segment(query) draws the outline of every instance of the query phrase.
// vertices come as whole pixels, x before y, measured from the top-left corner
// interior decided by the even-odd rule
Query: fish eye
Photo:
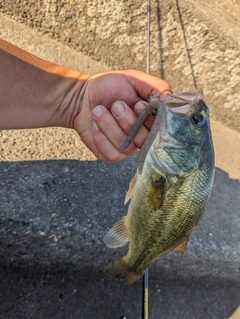
[[[154,116],[158,116],[157,115],[158,110],[157,109],[153,109],[152,111],[152,115]]]
[[[192,120],[193,124],[197,126],[201,126],[205,123],[205,119],[203,115],[200,113],[196,113],[192,115]]]

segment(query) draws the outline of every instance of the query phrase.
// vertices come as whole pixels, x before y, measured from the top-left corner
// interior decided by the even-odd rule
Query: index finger
[[[136,91],[137,95],[144,100],[147,101],[148,95],[156,93],[160,93],[166,90],[171,90],[170,84],[164,80],[155,76],[136,70],[129,70],[125,71],[129,81]]]

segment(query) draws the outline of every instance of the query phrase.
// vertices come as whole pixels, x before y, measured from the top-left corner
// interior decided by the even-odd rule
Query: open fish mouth
[[[200,89],[193,92],[188,92],[173,94],[154,94],[150,95],[148,99],[149,103],[145,110],[141,114],[138,119],[132,131],[123,144],[120,149],[121,152],[125,151],[127,147],[131,144],[141,126],[146,118],[153,110],[157,109],[157,115],[155,121],[145,142],[140,152],[138,160],[138,173],[141,174],[146,156],[154,142],[156,137],[161,129],[162,125],[166,124],[166,118],[167,112],[171,112],[182,117],[186,116],[193,105],[202,99],[202,90]],[[158,139],[158,142],[161,141],[161,146],[166,148],[172,146],[176,148],[184,148],[184,146],[175,139],[171,137],[171,141],[167,138],[163,136],[162,140]]]
[[[172,147],[180,149],[186,148],[185,147],[184,145],[179,143],[179,144],[176,143],[169,140],[168,140],[161,138],[161,140],[160,144],[162,148]]]
[[[148,100],[151,102],[155,100],[158,100],[163,102],[174,112],[173,108],[178,108],[180,113],[185,113],[185,108],[187,112],[187,109],[189,105],[190,107],[201,99],[203,99],[203,93],[202,89],[197,89],[196,91],[168,94],[153,94],[149,96]]]
[[[187,147],[182,143],[175,137],[171,135],[168,131],[167,118],[167,113],[169,112],[173,113],[178,116],[183,117],[185,117],[188,113],[192,105],[192,104],[189,103],[178,107],[169,107],[165,105],[161,107],[165,107],[164,117],[162,120],[162,127],[159,128],[158,136],[157,140],[159,144],[155,143],[155,149],[162,148],[167,148],[172,147],[180,149]]]
[[[182,123],[188,123],[188,120],[192,107],[199,102],[192,98],[189,100],[185,99],[181,99],[181,103],[179,106],[179,98],[177,97],[170,96],[171,100],[171,106],[161,101],[159,107],[156,122],[158,123],[158,128],[155,128],[155,138],[152,143],[149,149],[149,154],[151,158],[152,162],[156,169],[160,171],[164,174],[176,175],[180,176],[187,173],[186,169],[183,164],[178,167],[176,163],[176,159],[182,158],[181,162],[186,162],[184,159],[185,153],[188,152],[189,143],[185,143],[184,139],[175,132],[177,132],[174,128],[174,122],[185,121]],[[192,141],[191,148],[196,148],[197,144]],[[195,159],[194,157],[193,163],[195,163]]]
[[[189,111],[192,105],[193,104],[188,103],[186,104],[181,106],[175,107],[168,107],[169,110],[173,113],[179,114],[180,116],[180,114],[184,115],[188,114]]]
[[[183,254],[186,249],[188,241],[192,232],[201,218],[206,208],[213,184],[214,172],[214,152],[212,144],[207,105],[203,102],[200,92],[190,92],[165,96],[158,94],[149,100],[149,104],[139,117],[133,129],[133,133],[123,146],[122,150],[127,147],[148,115],[151,114],[155,116],[155,120],[146,140],[139,154],[137,171],[131,182],[125,200],[125,204],[131,199],[127,216],[125,216],[111,228],[104,238],[105,244],[112,248],[120,247],[130,242],[128,253],[114,262],[107,271],[108,275],[122,278],[128,285],[142,277],[146,268],[158,257],[175,250]]]
[[[158,144],[155,144],[154,148],[156,149],[161,148],[165,148],[172,147],[180,149],[182,149],[186,147],[185,145],[181,143],[175,138],[168,133],[166,134],[163,133],[165,132],[159,132],[158,134],[159,138],[158,140]]]

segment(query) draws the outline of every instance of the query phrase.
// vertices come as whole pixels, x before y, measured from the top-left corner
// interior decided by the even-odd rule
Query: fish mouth
[[[167,123],[167,113],[171,112],[182,117],[183,117],[188,113],[191,106],[190,104],[186,105],[178,107],[170,108],[165,105],[165,111],[164,118],[162,118],[162,123],[163,125],[159,131],[149,151],[153,163],[158,170],[165,174],[175,174],[176,170],[172,164],[171,160],[169,164],[161,157],[162,151],[166,150],[165,151],[171,159],[171,156],[168,150],[173,149],[185,149],[187,145],[185,145],[180,142],[174,137],[171,134],[168,130]]]
[[[193,104],[192,103],[188,103],[186,104],[181,106],[175,107],[168,107],[168,110],[172,112],[173,113],[181,115],[187,115],[190,109]]]
[[[172,128],[167,126],[172,124],[173,120],[170,119],[175,117],[184,118],[188,117],[192,107],[200,100],[202,99],[202,90],[198,90],[194,92],[186,92],[178,94],[152,95],[152,100],[160,100],[160,102],[157,117],[152,132],[154,128],[154,134],[152,134],[153,139],[150,140],[152,144],[149,150],[149,154],[156,168],[160,170],[162,173],[171,174],[177,174],[182,171],[178,169],[174,159],[175,157],[170,155],[171,153],[176,154],[175,150],[179,149],[181,155],[183,150],[188,148],[181,137],[178,141],[176,134],[172,135]],[[143,165],[145,157],[143,155],[139,163]]]
[[[174,141],[170,141],[169,139],[165,138],[164,137],[160,135],[160,142],[159,146],[161,146],[158,148],[167,148],[172,147],[176,148],[181,149],[185,148],[185,146],[172,137],[172,139],[174,139]]]
[[[197,89],[197,90],[190,92],[177,93],[167,94],[152,94],[151,97],[151,101],[157,99],[162,101],[169,108],[170,108],[173,113],[187,114],[191,106],[199,101],[199,100],[203,99],[203,93],[202,89]]]
[[[184,105],[179,107],[171,108],[165,106],[166,110],[165,117],[163,121],[163,127],[160,128],[159,135],[158,143],[160,143],[156,145],[155,143],[155,149],[160,148],[168,148],[172,147],[177,148],[184,148],[185,146],[181,143],[170,133],[168,129],[167,118],[169,112],[173,113],[181,117],[184,117],[189,111],[191,106],[189,103],[188,105]]]

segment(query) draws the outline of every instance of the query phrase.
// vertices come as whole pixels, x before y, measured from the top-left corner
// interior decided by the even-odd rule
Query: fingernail
[[[120,102],[115,102],[112,106],[112,108],[111,109],[115,116],[121,116],[126,110],[124,104]]]
[[[145,103],[141,101],[139,101],[135,106],[135,111],[137,114],[141,114],[142,112],[146,107],[146,103]]]
[[[96,122],[93,121],[92,124],[92,130],[94,131],[98,131],[99,129],[98,124],[97,126]]]
[[[101,116],[101,115],[103,111],[102,106],[99,105],[95,107],[92,111],[93,114],[96,118]]]

